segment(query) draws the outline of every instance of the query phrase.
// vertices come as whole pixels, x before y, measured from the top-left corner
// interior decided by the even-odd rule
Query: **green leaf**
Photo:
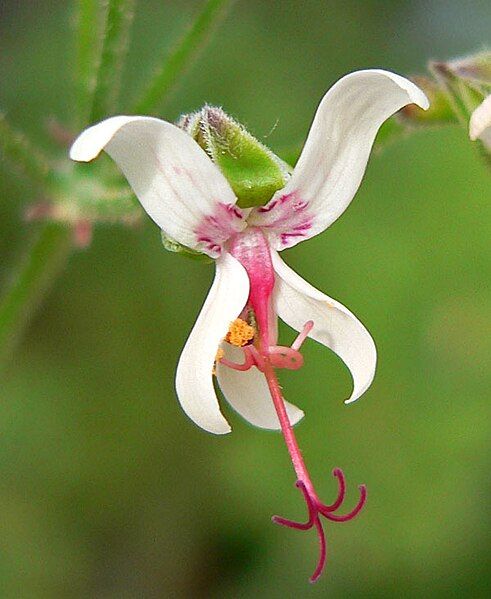
[[[210,37],[213,31],[225,14],[232,0],[207,0],[202,9],[188,30],[163,62],[147,86],[143,95],[132,108],[132,112],[138,114],[148,114],[153,112],[169,94],[182,76],[196,58]]]
[[[109,0],[106,13],[100,62],[97,72],[96,82],[90,118],[91,122],[98,121],[108,116],[116,110],[122,71],[127,48],[128,36],[134,13],[134,0]]]

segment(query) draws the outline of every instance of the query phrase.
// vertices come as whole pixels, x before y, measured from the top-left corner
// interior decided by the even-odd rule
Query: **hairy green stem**
[[[49,160],[44,155],[42,151],[38,148],[28,139],[26,135],[12,128],[5,116],[0,113],[0,159],[5,159],[37,185],[44,185],[47,181],[51,171]]]
[[[98,49],[100,52],[99,23],[99,7],[100,3],[96,0],[78,0],[77,5],[76,28],[76,59],[75,78],[77,109],[77,125],[81,127],[85,125],[89,115],[91,99],[95,86],[98,63]]]
[[[132,112],[138,114],[146,114],[154,111],[177,83],[179,79],[196,58],[209,38],[214,29],[225,14],[232,0],[207,0],[197,17],[157,71],[148,85],[145,92],[139,101],[132,107]]]
[[[6,288],[0,301],[0,367],[4,365],[15,348],[35,311],[63,268],[69,255],[72,246],[71,239],[71,230],[65,225],[51,222],[44,224],[31,245],[18,264],[11,272],[11,284]]]
[[[90,117],[91,122],[98,121],[112,113],[116,108],[123,67],[128,44],[128,35],[134,13],[134,0],[109,0],[104,28],[101,55],[97,73]]]

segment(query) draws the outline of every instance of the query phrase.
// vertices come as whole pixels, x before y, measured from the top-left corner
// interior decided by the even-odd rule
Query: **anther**
[[[249,324],[241,318],[236,318],[230,325],[229,330],[224,340],[237,347],[243,347],[253,340],[255,333],[255,329]]]
[[[304,325],[303,329],[292,344],[291,349],[298,351],[305,340],[312,329],[314,325],[314,321],[307,321]]]

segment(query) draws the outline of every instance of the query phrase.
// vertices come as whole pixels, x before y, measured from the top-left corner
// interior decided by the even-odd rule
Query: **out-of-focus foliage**
[[[174,365],[210,283],[212,268],[163,251],[157,229],[148,221],[136,231],[100,226],[90,249],[74,254],[0,385],[0,597],[304,597],[487,597],[489,592],[488,442],[490,325],[489,176],[462,129],[441,128],[400,141],[373,157],[363,185],[350,209],[328,232],[284,254],[287,261],[315,284],[350,307],[369,327],[379,347],[380,365],[374,386],[356,405],[344,407],[350,383],[346,370],[335,357],[312,342],[305,347],[306,366],[299,372],[281,374],[286,397],[305,408],[306,418],[297,428],[305,457],[324,497],[336,491],[330,468],[342,466],[352,481],[366,482],[370,493],[366,511],[357,521],[328,530],[330,546],[327,574],[313,589],[306,582],[316,555],[315,537],[273,527],[268,518],[274,513],[301,518],[302,505],[281,436],[252,429],[228,411],[235,431],[217,439],[195,428],[179,409],[173,390]],[[319,0],[237,3],[208,50],[159,114],[171,120],[208,102],[222,106],[278,152],[305,137],[315,106],[326,89],[343,73],[367,66],[385,67],[407,75],[424,70],[427,60],[468,53],[488,40],[491,9],[487,2],[327,2]],[[4,1],[0,8],[0,104],[14,123],[45,145],[44,125],[52,114],[68,119],[75,103],[68,86],[75,54],[69,24],[73,16],[65,1],[37,3]],[[150,1],[138,3],[129,66],[123,77],[122,93],[132,100],[163,47],[171,47],[199,3]],[[27,236],[20,209],[38,193],[4,166],[0,172],[0,286],[8,280],[7,264]]]

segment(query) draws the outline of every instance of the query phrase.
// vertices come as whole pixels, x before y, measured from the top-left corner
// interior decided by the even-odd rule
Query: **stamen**
[[[249,324],[241,318],[236,318],[230,325],[229,330],[224,340],[237,347],[242,347],[248,344],[255,336],[255,329]]]
[[[231,324],[228,332],[224,340],[232,345],[243,348],[245,355],[245,360],[243,364],[232,362],[221,355],[215,362],[219,361],[224,365],[236,370],[245,371],[255,365],[261,371],[263,371],[263,359],[260,353],[251,342],[254,338],[256,334],[256,328],[241,318],[237,318]],[[302,367],[304,362],[303,356],[298,351],[310,332],[314,325],[313,321],[308,321],[304,326],[302,331],[297,337],[291,347],[275,345],[267,347],[267,353],[274,368],[285,368],[291,370],[296,370]],[[251,311],[249,318],[254,317]]]
[[[284,368],[292,370],[296,370],[302,367],[304,362],[303,357],[299,352],[291,348],[280,346],[273,346],[269,348],[269,354],[272,365],[276,368]]]
[[[314,321],[309,321],[304,324],[303,329],[292,344],[291,349],[298,351],[305,340],[312,329],[314,325]]]
[[[247,346],[243,348],[244,356],[244,363],[242,364],[237,363],[222,357],[220,363],[226,366],[235,370],[241,371],[245,371],[249,370],[252,366],[256,364],[254,357],[251,351],[253,346]]]

